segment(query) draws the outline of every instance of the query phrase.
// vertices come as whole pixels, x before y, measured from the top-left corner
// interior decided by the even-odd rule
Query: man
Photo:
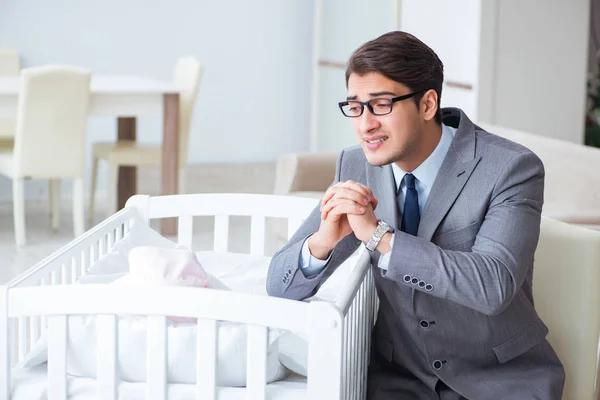
[[[272,258],[266,287],[270,295],[296,299],[308,298],[362,242],[372,253],[372,264],[380,305],[373,337],[373,349],[369,367],[368,398],[377,400],[400,399],[529,399],[560,400],[564,384],[564,368],[546,339],[548,330],[535,311],[532,296],[533,255],[538,242],[545,173],[540,159],[526,148],[485,131],[473,124],[459,108],[439,109],[444,67],[435,53],[417,38],[404,32],[390,32],[361,46],[350,58],[346,72],[348,99],[339,104],[344,115],[350,117],[361,146],[343,150],[338,159],[335,181],[312,214],[284,248]]]

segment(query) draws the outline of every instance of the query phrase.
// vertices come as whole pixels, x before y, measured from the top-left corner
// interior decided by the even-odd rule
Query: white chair
[[[19,247],[26,244],[24,184],[25,179],[48,179],[50,183],[50,200],[52,212],[52,225],[55,230],[59,228],[60,185],[62,179],[73,179],[73,203],[74,233],[77,237],[84,232],[85,216],[84,218],[83,179],[85,168],[85,136],[89,105],[91,72],[80,68],[65,66],[45,66],[22,69],[16,125],[14,146],[0,148],[0,174],[6,175],[13,180],[13,200],[16,243]]]
[[[0,49],[0,76],[9,76],[18,75],[20,70],[20,61],[19,54],[17,51],[9,49]]]
[[[0,76],[18,76],[20,71],[20,61],[18,51],[7,49],[0,49]],[[15,122],[14,118],[0,118],[0,140],[12,140],[15,132]]]
[[[597,376],[598,347],[600,332],[600,232],[572,225],[548,218],[543,217],[539,244],[535,254],[533,286],[535,306],[540,316],[549,328],[548,339],[563,363],[566,374],[566,383],[563,400],[596,400],[599,393],[595,388]]]
[[[90,203],[89,208],[89,221],[92,225],[95,211],[95,195],[97,183],[98,166],[101,159],[107,160],[109,166],[108,193],[108,215],[115,213],[117,200],[116,196],[119,166],[160,166],[162,162],[162,148],[160,144],[143,144],[130,140],[119,140],[115,142],[101,142],[93,144],[93,160]],[[185,170],[188,162],[189,132],[193,111],[202,74],[202,64],[193,57],[183,57],[178,60],[175,68],[173,84],[180,89],[179,136],[179,166],[178,183],[179,193],[186,193],[186,187]]]

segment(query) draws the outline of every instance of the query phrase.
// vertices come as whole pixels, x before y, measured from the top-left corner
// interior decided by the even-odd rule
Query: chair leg
[[[78,178],[73,180],[73,202],[72,206],[73,210],[73,223],[74,233],[75,237],[78,237],[84,233],[85,229],[84,193],[83,180],[82,178]]]
[[[187,183],[186,168],[180,168],[178,172],[178,193],[181,194],[187,194]]]
[[[54,231],[58,231],[60,224],[60,198],[61,184],[61,180],[57,179],[49,179],[49,193],[51,209],[51,226]]]
[[[91,228],[94,224],[94,216],[96,213],[96,187],[98,183],[98,167],[100,163],[100,159],[94,155],[94,160],[92,164],[92,176],[90,192],[90,206],[88,210],[88,223]]]
[[[24,184],[24,179],[13,179],[13,207],[14,219],[15,239],[17,247],[26,245],[25,218],[25,207]]]
[[[109,176],[107,188],[108,195],[107,204],[107,210],[108,216],[112,215],[117,212],[117,189],[118,181],[119,165],[109,161]]]
[[[90,195],[88,217],[88,223],[91,228],[93,226],[95,211],[95,201],[97,181],[98,170],[100,159],[94,156],[93,159],[92,171],[91,180],[91,188]]]
[[[53,200],[53,195],[52,197],[53,192],[52,181],[50,180],[48,180],[48,192],[49,212],[49,216],[50,220],[52,220],[54,207]]]

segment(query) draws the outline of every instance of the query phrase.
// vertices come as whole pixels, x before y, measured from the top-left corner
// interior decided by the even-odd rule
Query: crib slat
[[[110,251],[114,245],[115,243],[115,236],[114,238],[115,232],[116,231],[112,230],[108,232],[107,237],[107,251]]]
[[[19,317],[18,320],[18,360],[21,360],[25,355],[27,351],[27,317]]]
[[[82,250],[80,256],[81,260],[80,261],[80,276],[86,275],[87,271],[87,267],[90,263],[89,248],[85,248],[87,249]]]
[[[147,316],[147,353],[146,358],[147,362],[146,369],[146,399],[161,400],[166,399],[167,346],[167,325],[165,316]]]
[[[255,255],[264,255],[265,241],[265,230],[266,218],[263,216],[251,216],[251,237],[250,254]]]
[[[8,286],[0,286],[0,398],[5,399],[9,399],[10,397],[11,368],[10,345],[10,320],[8,317],[8,304],[7,300],[8,296]]]
[[[259,399],[264,399],[266,391],[266,376],[267,354],[267,338],[268,332],[266,326],[248,325],[247,364],[247,388],[246,397],[248,400]]]
[[[41,317],[41,329],[43,330],[47,329],[47,318],[45,315]],[[50,277],[46,277],[48,278],[44,278],[40,279],[39,285],[42,286],[46,286],[50,280]]]
[[[106,238],[105,234],[98,239],[98,256],[99,258],[103,256],[105,254],[106,250],[106,246],[105,244]]]
[[[360,294],[360,286],[354,298],[355,307],[354,308],[354,334],[355,338],[354,349],[354,370],[355,376],[359,376],[360,370],[360,355],[359,353],[360,345]],[[359,399],[358,395],[360,388],[360,379],[354,379],[354,399]]]
[[[366,290],[365,296],[366,296],[364,308],[364,312],[366,315],[364,318],[365,331],[364,346],[364,363],[365,373],[363,377],[363,390],[364,396],[366,396],[367,376],[369,357],[370,340],[369,339],[371,334],[372,320],[372,292],[371,294],[372,275],[369,270],[365,282]]]
[[[17,363],[18,359],[18,329],[17,318],[9,318],[9,331],[10,339],[9,337],[10,349],[10,363],[11,367]]]
[[[53,316],[48,318],[48,322],[49,326],[48,331],[48,396],[49,400],[62,400],[67,398],[67,381],[66,376],[67,358],[67,316]]]
[[[96,315],[96,322],[97,354],[97,398],[100,400],[112,400],[116,399],[117,377],[116,365],[117,353],[117,320],[115,315]]]
[[[120,226],[116,228],[115,233],[115,243],[116,243],[122,239],[123,235],[123,225],[118,225]]]
[[[75,284],[81,275],[80,276],[80,271],[78,267],[77,259],[76,257],[72,257],[71,262],[71,284]]]
[[[364,319],[364,334],[363,343],[364,341],[363,350],[363,364],[365,372],[363,375],[363,399],[366,395],[367,376],[369,357],[369,348],[370,343],[369,339],[371,332],[371,317],[372,313],[371,306],[372,297],[371,292],[371,282],[372,276],[370,270],[367,274],[364,285],[365,285],[365,300],[363,313],[365,314]]]
[[[229,224],[229,216],[225,215],[216,215],[214,223],[214,252],[226,252],[228,248]]]
[[[346,337],[347,339],[347,345],[346,343],[347,353],[345,354],[346,362],[346,372],[348,377],[352,377],[352,322],[351,311],[352,307],[350,306],[346,315],[346,319],[348,320]],[[352,393],[352,380],[353,379],[349,378],[347,384],[348,385],[347,390],[347,394],[346,399],[350,400]]]
[[[364,371],[364,345],[365,325],[364,323],[365,319],[364,314],[366,311],[364,306],[365,290],[365,285],[364,280],[359,289],[358,293],[359,315],[359,321],[358,346],[357,350],[358,356],[358,373],[357,377],[361,378]],[[359,399],[362,399],[362,392],[363,386],[362,379],[356,379],[357,383],[357,395]]]
[[[36,343],[40,336],[40,317],[38,316],[32,316],[29,320],[30,325],[29,328],[29,339],[30,349]]]
[[[344,348],[343,357],[343,376],[345,380],[345,385],[343,389],[343,394],[345,400],[350,398],[352,377],[350,371],[350,357],[351,353],[350,342],[350,333],[351,319],[349,314],[346,314],[344,322],[344,339],[343,350]]]
[[[357,376],[358,370],[357,372],[358,361],[357,357],[358,323],[357,319],[358,311],[358,306],[356,296],[353,301],[353,304],[351,312],[352,316],[352,351],[351,355],[352,359],[352,371],[351,369],[352,376]],[[353,381],[353,394],[352,398],[356,400],[356,384],[357,380],[355,378]]]
[[[197,382],[196,386],[197,392],[196,398],[199,400],[216,400],[216,371],[217,349],[218,344],[217,339],[217,325],[215,320],[203,320],[199,319],[197,323],[197,352],[196,356],[197,360]]]
[[[99,257],[98,254],[98,242],[96,241],[90,245],[89,250],[89,255],[90,257],[89,262],[90,260],[89,266],[91,267]]]
[[[59,283],[64,285],[65,284],[69,284],[70,282],[70,266],[68,266],[65,264],[64,263],[61,267],[61,272],[60,279]]]
[[[188,249],[192,248],[193,221],[193,216],[180,216],[178,219],[178,244],[184,246]]]

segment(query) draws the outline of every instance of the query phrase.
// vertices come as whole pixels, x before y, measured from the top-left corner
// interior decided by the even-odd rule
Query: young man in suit
[[[538,157],[528,149],[476,127],[459,108],[439,109],[444,67],[434,51],[410,34],[392,31],[359,47],[351,56],[346,71],[348,98],[339,104],[344,115],[352,120],[360,146],[343,150],[338,159],[335,180],[317,207],[285,247],[272,258],[266,287],[270,295],[298,299],[310,296],[362,242],[372,254],[372,267],[380,304],[373,336],[373,349],[369,367],[368,398],[375,400],[410,399],[531,399],[560,400],[563,391],[565,370],[546,338],[548,330],[534,309],[532,294],[533,259],[539,236],[544,184],[544,167]]]

